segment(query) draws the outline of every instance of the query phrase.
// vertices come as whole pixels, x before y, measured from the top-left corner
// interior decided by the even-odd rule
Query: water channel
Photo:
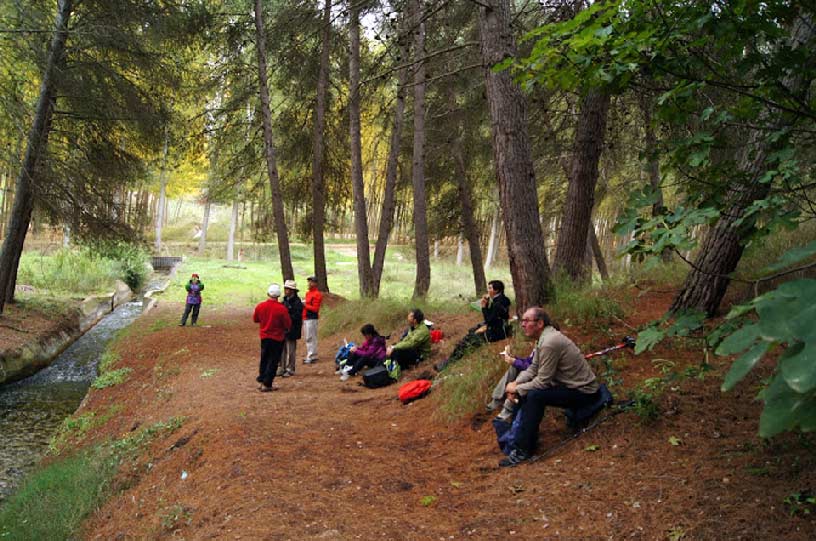
[[[28,472],[32,470],[45,453],[49,442],[64,419],[77,409],[97,374],[97,364],[108,343],[117,331],[129,325],[141,314],[142,305],[140,301],[125,303],[104,318],[67,348],[50,366],[23,380],[0,386],[0,504],[10,495]],[[155,280],[147,288],[156,285]]]

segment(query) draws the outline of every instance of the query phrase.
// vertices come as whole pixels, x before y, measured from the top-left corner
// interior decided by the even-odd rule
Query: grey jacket
[[[551,326],[547,326],[543,331],[536,345],[532,362],[528,368],[519,374],[515,381],[517,392],[522,396],[531,390],[562,386],[590,394],[598,390],[599,386],[594,373],[577,346],[568,338]]]

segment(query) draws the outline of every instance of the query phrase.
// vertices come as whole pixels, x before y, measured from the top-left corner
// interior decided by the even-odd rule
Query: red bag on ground
[[[430,390],[432,383],[430,380],[419,379],[403,384],[398,391],[398,397],[403,404],[406,404],[417,399],[424,397]]]
[[[443,332],[440,330],[433,330],[431,331],[430,332],[430,338],[432,343],[437,343],[441,341],[443,337]]]

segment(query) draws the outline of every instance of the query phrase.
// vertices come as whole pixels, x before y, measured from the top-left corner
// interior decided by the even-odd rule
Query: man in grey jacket
[[[521,425],[515,437],[512,450],[508,457],[500,462],[499,466],[512,466],[529,459],[534,452],[538,438],[539,426],[547,405],[563,408],[578,408],[591,404],[598,399],[599,384],[591,368],[578,348],[571,340],[558,331],[547,313],[539,307],[531,307],[524,313],[521,324],[524,333],[527,337],[537,341],[530,366],[518,375],[515,381],[508,383],[505,389],[508,399],[503,413],[516,402],[520,403]]]

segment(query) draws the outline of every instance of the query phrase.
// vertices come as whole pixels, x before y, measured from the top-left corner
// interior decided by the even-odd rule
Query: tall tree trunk
[[[389,237],[394,224],[396,201],[396,188],[398,175],[399,155],[404,117],[405,101],[405,89],[407,84],[409,72],[407,66],[401,68],[398,73],[398,81],[394,111],[394,117],[389,146],[384,191],[380,216],[380,220],[372,270],[373,278],[373,295],[378,297]],[[399,40],[400,56],[404,61],[408,55],[407,37],[401,36]]]
[[[588,229],[588,242],[600,274],[603,281],[608,281],[609,277],[608,269],[605,260],[599,241],[597,237],[593,223],[591,220]]]
[[[227,261],[234,261],[234,251],[236,228],[237,230],[238,215],[240,206],[240,202],[238,196],[233,201],[229,227],[229,232],[228,236],[226,257]]]
[[[491,122],[492,140],[507,242],[508,254],[518,313],[522,313],[529,306],[546,304],[553,301],[555,294],[551,279],[550,267],[546,256],[539,218],[537,191],[529,137],[527,130],[527,116],[525,98],[507,71],[495,72],[491,69],[495,64],[516,53],[514,36],[510,26],[510,0],[485,0],[481,3],[479,20],[481,40],[481,50]]]
[[[654,217],[662,213],[664,209],[664,202],[659,169],[658,145],[652,118],[653,98],[646,93],[642,93],[639,97],[639,104],[643,115],[644,131],[644,145],[647,157],[646,171],[650,186],[657,196],[652,208],[652,216]],[[661,259],[665,262],[669,262],[672,258],[672,254],[670,250],[666,249],[661,253]]]
[[[325,216],[325,199],[324,192],[325,188],[323,170],[325,120],[329,75],[330,46],[331,34],[331,0],[325,0],[322,19],[322,45],[316,93],[316,103],[313,119],[314,128],[313,137],[312,175],[312,217],[314,268],[318,289],[322,291],[329,291],[326,264],[324,238]]]
[[[451,110],[456,117],[454,125],[454,137],[452,143],[452,153],[457,169],[455,176],[457,185],[457,190],[461,204],[461,213],[464,235],[468,240],[476,296],[481,295],[487,288],[485,270],[482,261],[482,256],[479,239],[479,233],[474,216],[471,188],[471,180],[468,174],[468,168],[465,161],[463,145],[463,137],[462,114],[457,107],[455,91],[451,85],[449,93],[449,103]],[[456,264],[460,264],[459,257]]]
[[[58,4],[54,33],[43,73],[33,122],[27,138],[26,152],[17,178],[14,202],[0,256],[0,314],[2,314],[6,303],[13,302],[19,264],[34,202],[34,179],[38,178],[47,148],[48,135],[55,101],[56,67],[62,60],[68,35],[68,24],[73,8],[73,0],[61,0]]]
[[[588,231],[591,226],[591,217],[598,174],[598,165],[604,143],[610,95],[599,90],[590,90],[582,101],[574,139],[568,190],[564,206],[563,218],[558,236],[554,267],[555,272],[563,273],[574,281],[583,282],[591,275],[591,266],[588,270],[585,264]]]
[[[464,255],[464,238],[462,233],[460,232],[457,237],[456,265],[459,266],[462,264]]]
[[[360,113],[360,87],[359,83],[360,69],[359,7],[351,0],[349,8],[349,33],[350,39],[349,76],[350,96],[349,100],[351,161],[351,170],[354,206],[354,213],[360,294],[364,297],[370,297],[374,295],[372,270],[371,265],[362,164]]]
[[[197,254],[200,256],[204,255],[206,247],[206,240],[211,210],[211,203],[208,193],[206,196],[202,220],[201,233],[198,240]]]
[[[276,160],[276,153],[272,135],[272,128],[267,75],[267,61],[262,4],[261,0],[255,0],[254,6],[256,35],[256,45],[258,60],[259,90],[262,113],[265,152],[277,239],[283,280],[294,279],[294,274],[290,251],[288,235],[285,219],[283,201],[280,186],[280,182]]]
[[[412,181],[413,180],[415,242],[416,250],[416,277],[413,298],[426,298],[431,279],[425,179],[425,77],[426,72],[423,58],[425,54],[425,26],[423,20],[422,3],[418,0],[411,0],[411,10],[413,17],[414,40],[413,45],[414,58],[418,60],[414,74],[414,104]]]
[[[772,153],[789,141],[784,137],[771,142],[766,134],[797,122],[787,114],[766,108],[756,123],[761,126],[768,126],[770,130],[754,129],[742,149],[735,172],[725,195],[726,207],[721,213],[719,221],[709,230],[681,290],[669,310],[672,314],[690,309],[703,311],[710,316],[716,314],[730,282],[729,276],[736,268],[745,248],[743,240],[755,230],[755,217],[744,218],[746,210],[753,202],[766,198],[770,192],[771,183],[761,181],[767,168],[766,159]],[[809,17],[798,16],[793,23],[790,46],[795,49],[814,39],[814,23]],[[810,83],[797,73],[788,73],[781,84],[793,96],[798,96],[807,91]]]
[[[167,167],[169,138],[169,129],[165,125],[164,141],[163,145],[162,160],[160,172],[160,190],[156,216],[154,249],[157,255],[161,255],[162,241],[162,231],[164,223],[166,211]]]
[[[488,240],[487,255],[484,266],[486,272],[492,265],[495,261],[498,242],[498,233],[500,213],[500,205],[496,205],[491,223],[490,235]]]

